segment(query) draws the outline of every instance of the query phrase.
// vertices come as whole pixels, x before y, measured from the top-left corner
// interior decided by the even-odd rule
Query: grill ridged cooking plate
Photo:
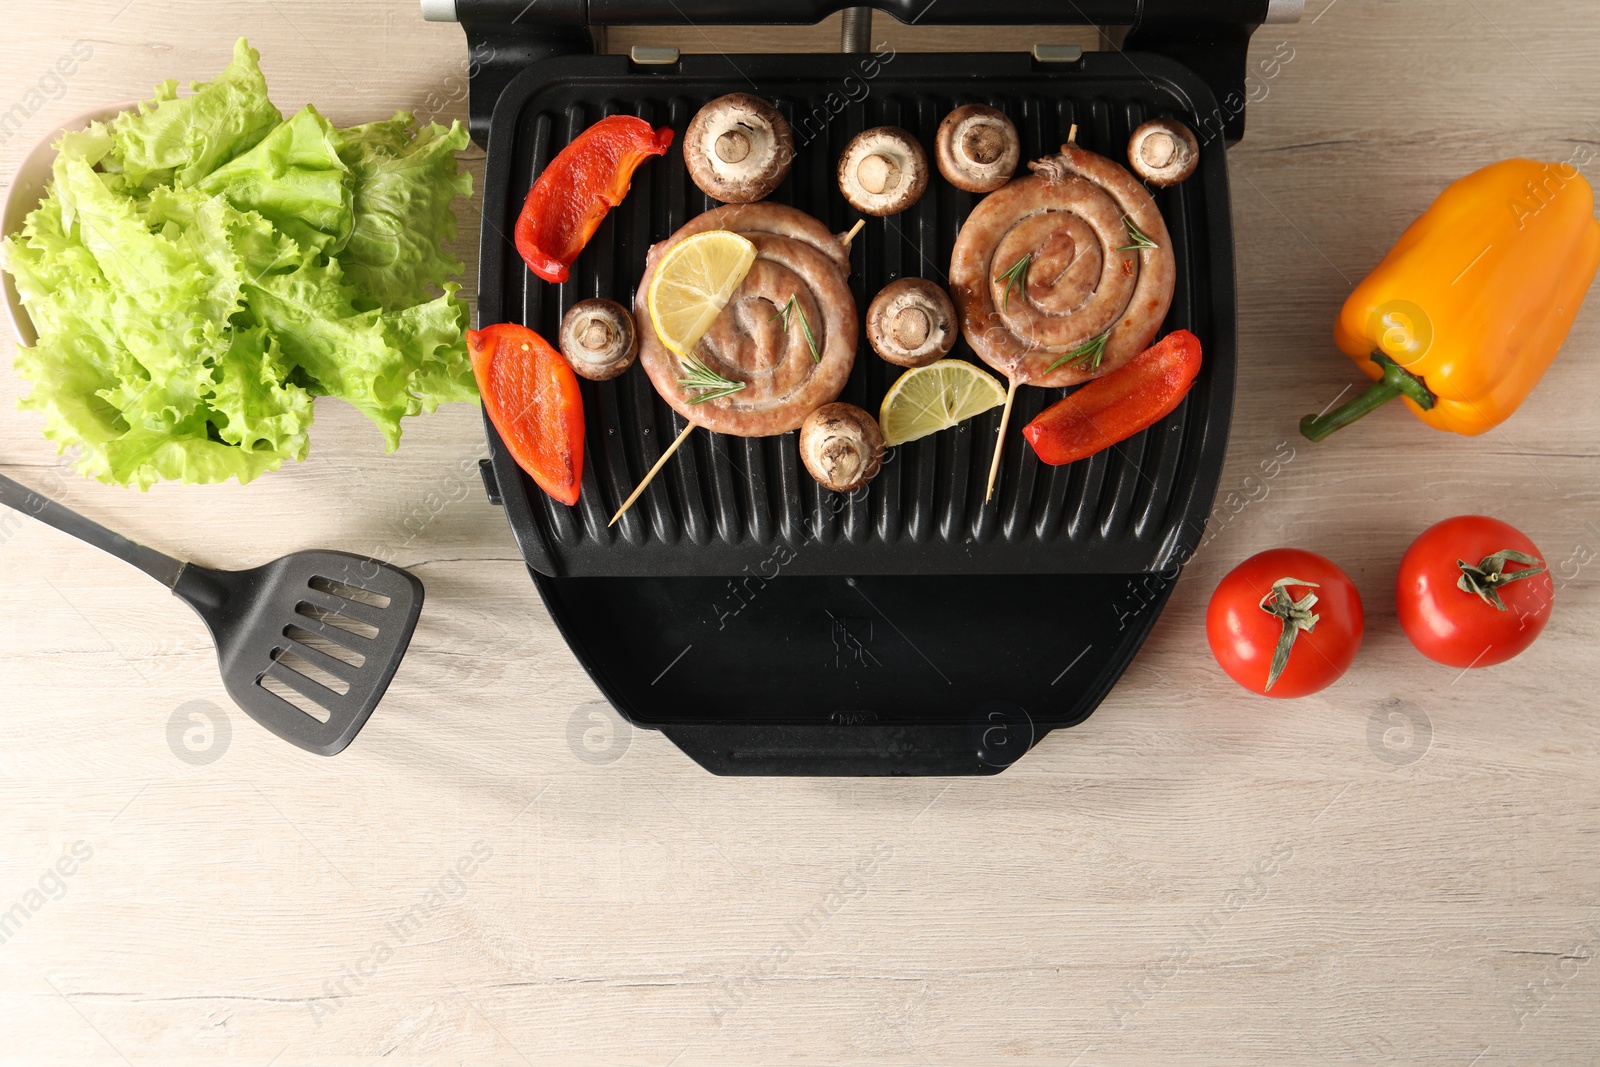
[[[891,450],[884,471],[865,492],[839,498],[817,486],[800,465],[795,432],[763,439],[697,432],[616,528],[606,521],[683,426],[637,365],[615,381],[583,383],[588,429],[582,496],[574,509],[550,500],[522,474],[509,494],[531,503],[513,522],[532,566],[551,577],[737,575],[760,566],[782,544],[794,550],[788,574],[1101,573],[1158,570],[1196,545],[1214,488],[1204,473],[1220,465],[1232,392],[1231,243],[1213,224],[1227,218],[1225,159],[1215,151],[1203,154],[1200,177],[1155,195],[1172,235],[1179,282],[1166,328],[1192,328],[1206,345],[1207,362],[1189,398],[1157,426],[1082,463],[1056,469],[1038,463],[1017,432],[1066,389],[1020,389],[994,504],[982,506],[999,409],[946,432]],[[685,56],[678,72],[641,75],[626,57],[565,57],[543,63],[514,125],[518,144],[503,191],[494,166],[483,206],[501,233],[486,232],[480,314],[484,323],[513,318],[552,338],[567,307],[586,297],[632,298],[648,247],[716,203],[695,188],[681,160],[681,133],[701,103],[746,84],[728,66],[760,72],[760,87],[805,138],[807,116],[829,113],[830,81],[817,75],[819,60],[859,79],[861,56]],[[984,79],[952,84],[945,55],[899,55],[882,65],[865,101],[849,105],[798,151],[794,170],[769,200],[792,204],[842,232],[858,217],[837,192],[832,172],[846,141],[866,126],[903,125],[929,146],[942,116],[960,103],[983,102],[1007,111],[1020,130],[1026,160],[1053,152],[1077,123],[1079,143],[1115,157],[1135,125],[1156,114],[1192,115],[1183,69],[1158,57],[1144,57],[1137,72],[1116,54],[1085,55],[1078,79],[1094,78],[1094,94],[1062,93],[1062,75],[1021,55],[986,56]],[[597,232],[566,283],[551,286],[530,274],[507,239],[530,182],[554,153],[594,121],[623,111],[680,133],[668,155],[639,169],[629,196]],[[851,285],[859,308],[896,277],[919,274],[944,284],[956,235],[978,197],[935,178],[924,198],[902,215],[870,220],[852,245]],[[843,399],[874,411],[900,369],[875,357],[863,338]],[[951,356],[978,362],[964,339]],[[501,101],[502,110],[527,84],[519,79]],[[1212,309],[1220,300],[1228,307],[1226,323]]]

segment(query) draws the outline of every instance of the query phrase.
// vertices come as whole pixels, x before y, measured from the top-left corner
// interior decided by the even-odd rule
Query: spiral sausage
[[[1030,163],[1031,176],[1014,180],[983,199],[962,226],[951,258],[951,290],[968,343],[987,364],[1020,384],[1067,386],[1098,377],[1123,364],[1151,343],[1172,301],[1176,271],[1168,230],[1150,194],[1126,169],[1107,158],[1067,143],[1058,154]],[[1062,358],[1104,337],[1097,364],[1091,355],[1072,364]],[[1128,248],[1136,243],[1130,224],[1154,242],[1155,248]]]
[[[838,398],[851,372],[859,334],[856,306],[846,280],[850,264],[844,245],[817,220],[789,206],[766,203],[723,206],[696,217],[649,251],[645,273],[637,288],[636,309],[641,331],[639,358],[659,395],[689,421],[713,431],[747,437],[774,435],[798,428],[811,411]],[[718,376],[746,385],[729,396],[695,403],[697,391],[680,385],[685,363],[662,343],[650,323],[646,297],[657,265],[669,248],[692,234],[721,228],[743,234],[757,246],[757,261],[691,354]],[[804,332],[808,325],[820,358],[815,357]],[[781,313],[794,300],[786,323]]]

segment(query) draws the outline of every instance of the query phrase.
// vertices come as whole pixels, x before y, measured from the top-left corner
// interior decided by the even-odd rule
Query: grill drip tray
[[[1051,729],[1075,725],[1089,715],[1127,665],[1163,605],[1173,583],[1154,575],[1021,576],[696,578],[552,578],[534,577],[562,631],[614,706],[636,725],[660,729],[708,770],[720,774],[769,775],[994,774],[1006,767]]]
[[[1063,391],[1021,390],[994,505],[981,501],[998,411],[899,450],[869,490],[846,499],[820,490],[800,469],[793,435],[749,441],[697,431],[625,520],[609,531],[605,521],[678,429],[638,366],[611,383],[584,383],[588,430],[582,499],[575,509],[553,504],[517,467],[489,427],[494,487],[554,620],[606,696],[632,723],[661,730],[703,766],[718,774],[986,774],[1002,769],[1050,730],[1083,721],[1124,671],[1166,599],[1179,564],[1200,540],[1220,475],[1234,386],[1235,306],[1226,165],[1220,139],[1211,140],[1195,178],[1156,196],[1173,236],[1179,282],[1163,333],[1184,326],[1201,337],[1207,361],[1189,397],[1170,417],[1118,448],[1067,468],[1042,467],[1019,436],[1020,426]],[[537,282],[506,239],[533,177],[558,149],[594,120],[621,111],[682,131],[702,102],[727,92],[755,91],[775,101],[805,137],[791,174],[772,199],[798,206],[840,232],[855,220],[831,179],[843,143],[869,125],[904,125],[928,145],[948,108],[976,100],[1006,109],[1023,135],[1025,159],[1054,150],[1074,122],[1085,147],[1117,157],[1134,125],[1153,114],[1174,114],[1195,126],[1216,107],[1207,85],[1187,68],[1163,56],[1089,53],[1078,64],[1040,63],[1025,55],[901,55],[881,64],[864,97],[844,99],[839,86],[860,83],[862,56],[684,56],[672,65],[640,67],[619,56],[560,56],[535,63],[510,80],[493,111],[484,197],[480,322],[520,321],[551,338],[566,308],[591,295],[631,302],[648,247],[712,204],[686,179],[679,148],[640,169],[628,198],[611,213],[563,286]],[[955,236],[976,198],[935,179],[920,203],[902,216],[871,220],[853,247],[851,281],[859,308],[896,276],[944,278]],[[898,370],[877,359],[863,341],[844,399],[874,411]],[[963,341],[952,355],[975,359]]]

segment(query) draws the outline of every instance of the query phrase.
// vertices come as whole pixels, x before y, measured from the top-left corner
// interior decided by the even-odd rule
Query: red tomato
[[[1361,597],[1346,573],[1324,556],[1298,549],[1282,548],[1259,553],[1242,562],[1220,582],[1209,603],[1206,622],[1208,642],[1222,670],[1247,689],[1273,697],[1292,698],[1316,693],[1338,679],[1352,663],[1365,631]],[[1275,655],[1288,636],[1286,631],[1293,631],[1287,659],[1278,677],[1269,681]]]
[[[1553,583],[1535,543],[1510,525],[1486,516],[1457,516],[1433,525],[1416,538],[1401,560],[1396,585],[1397,616],[1407,637],[1427,658],[1458,668],[1491,666],[1513,658],[1529,646],[1544,628],[1552,607]],[[1483,594],[1459,587],[1464,580],[1485,590]],[[1525,558],[1500,559],[1495,555],[1510,550]]]
[[[538,334],[518,324],[495,324],[466,334],[469,353],[485,409],[511,455],[545,492],[565,505],[575,505],[580,494],[585,426],[582,398],[577,378],[566,360]]]

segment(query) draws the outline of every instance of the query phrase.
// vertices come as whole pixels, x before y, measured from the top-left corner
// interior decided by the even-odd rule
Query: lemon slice
[[[653,327],[665,346],[680,357],[689,355],[747,275],[757,255],[755,245],[742,235],[726,230],[710,230],[690,236],[670,249],[658,265],[647,294],[647,306]]]
[[[879,421],[888,446],[909,442],[951,427],[1005,403],[1006,391],[994,377],[970,363],[956,359],[943,359],[928,365],[908,370],[896,380],[885,395],[880,411]]]

